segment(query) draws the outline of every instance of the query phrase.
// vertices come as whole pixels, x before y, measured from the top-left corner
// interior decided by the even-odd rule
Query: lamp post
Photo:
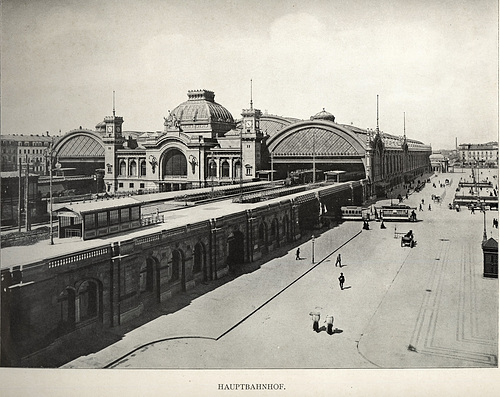
[[[487,239],[486,224],[486,214],[485,201],[484,199],[481,207],[483,214],[483,241],[484,243]]]
[[[243,165],[243,151],[242,136],[243,126],[242,124],[239,128],[240,132],[240,171],[239,169],[240,175],[240,182],[239,180],[240,188],[240,193],[239,202],[242,203],[243,187],[243,177],[242,173]]]
[[[50,233],[50,245],[54,245],[53,234],[53,202],[52,181],[52,170],[53,164],[52,166],[53,146],[53,137],[49,147],[49,200],[50,206],[49,211]]]
[[[312,264],[316,263],[315,262],[315,246],[314,248],[315,241],[315,237],[313,234],[311,239],[312,241]]]

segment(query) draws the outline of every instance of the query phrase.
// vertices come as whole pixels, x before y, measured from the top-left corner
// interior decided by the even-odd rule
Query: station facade
[[[382,195],[393,186],[412,180],[417,176],[430,170],[431,147],[419,141],[382,132],[378,129],[368,130],[335,122],[335,117],[324,109],[307,120],[264,114],[250,103],[250,108],[242,110],[241,118],[236,121],[226,108],[215,101],[215,92],[204,90],[192,90],[187,93],[188,99],[173,109],[164,120],[162,131],[149,132],[123,131],[124,118],[114,115],[105,117],[93,130],[79,129],[69,131],[55,144],[56,158],[64,167],[76,168],[78,173],[89,175],[95,174],[98,168],[104,170],[104,187],[108,194],[144,191],[171,191],[252,181],[264,175],[274,175],[275,180],[287,178],[292,172],[315,169],[320,172],[341,171],[345,173],[344,180],[367,180],[368,195]]]

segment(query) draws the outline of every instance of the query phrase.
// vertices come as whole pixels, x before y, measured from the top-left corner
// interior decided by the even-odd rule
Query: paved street
[[[243,275],[196,299],[180,310],[160,317],[128,333],[118,342],[97,353],[82,357],[66,364],[64,368],[228,368],[400,368],[497,367],[498,333],[498,280],[483,278],[481,242],[483,234],[483,214],[478,211],[474,215],[464,208],[459,212],[448,209],[460,177],[467,174],[438,175],[433,180],[453,179],[452,186],[447,187],[442,205],[431,203],[432,211],[427,210],[433,193],[443,195],[444,189],[427,184],[421,192],[412,194],[405,203],[416,207],[424,199],[425,211],[417,211],[418,223],[386,223],[387,229],[381,231],[379,222],[370,222],[371,230],[361,230],[362,222],[347,222],[316,237],[314,244],[316,263],[312,265],[312,241],[300,245],[302,260],[295,260],[295,249],[262,265],[258,270]],[[320,326],[325,327],[324,318],[333,313],[335,334],[314,333],[309,313],[314,310],[321,313]],[[395,227],[397,232],[407,232],[411,227],[417,241],[416,248],[400,247],[400,237],[395,238]],[[488,237],[498,238],[498,230],[492,228],[492,219],[499,213],[489,210],[486,214],[486,229]],[[341,271],[346,279],[344,290],[340,290],[337,279]],[[339,252],[342,256],[342,268],[335,267],[335,258]]]

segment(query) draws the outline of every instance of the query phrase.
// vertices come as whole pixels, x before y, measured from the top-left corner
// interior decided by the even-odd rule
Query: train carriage
[[[416,207],[412,207],[405,205],[391,205],[387,206],[383,206],[376,208],[377,211],[380,218],[385,221],[416,221]]]
[[[341,209],[342,216],[342,220],[352,220],[359,221],[370,220],[370,209],[368,208],[357,206],[342,206]]]

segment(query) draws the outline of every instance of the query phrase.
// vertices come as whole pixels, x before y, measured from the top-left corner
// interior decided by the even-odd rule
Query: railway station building
[[[367,179],[365,196],[382,195],[393,186],[410,181],[431,169],[429,158],[432,148],[417,140],[385,133],[378,129],[372,130],[337,123],[334,116],[323,109],[308,120],[264,114],[250,103],[250,108],[243,109],[238,120],[223,106],[215,101],[215,93],[207,90],[189,90],[186,101],[181,103],[164,117],[162,130],[152,132],[123,131],[124,119],[114,114],[106,117],[92,130],[79,128],[66,133],[55,145],[56,159],[64,167],[76,168],[76,174],[93,175],[99,169],[104,170],[104,189],[110,195],[125,193],[172,191],[253,181],[264,175],[283,180],[295,173],[314,169],[322,174],[341,171],[343,181]]]

